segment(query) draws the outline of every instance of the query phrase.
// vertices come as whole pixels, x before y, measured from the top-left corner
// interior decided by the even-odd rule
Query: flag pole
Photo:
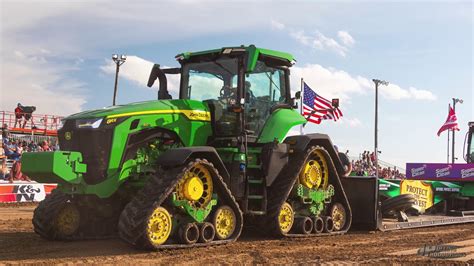
[[[449,157],[450,141],[450,133],[448,129],[447,136],[447,162],[449,165]]]
[[[301,79],[300,90],[300,115],[303,115],[302,109],[303,107],[303,100],[304,96],[303,89],[304,91],[303,86],[304,82],[302,77]],[[303,135],[303,128],[305,124],[301,124],[300,127],[300,135]]]

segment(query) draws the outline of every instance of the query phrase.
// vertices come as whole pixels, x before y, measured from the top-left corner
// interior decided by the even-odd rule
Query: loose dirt
[[[386,232],[351,232],[345,235],[302,239],[269,239],[262,236],[255,236],[249,232],[244,232],[238,241],[227,245],[204,248],[198,248],[149,252],[137,251],[117,238],[105,240],[65,242],[44,240],[34,233],[31,221],[34,205],[23,206],[19,205],[0,206],[0,263],[22,264],[27,263],[64,263],[129,264],[143,263],[170,264],[214,264],[218,263],[233,264],[277,264],[321,263],[338,264],[361,263],[390,263],[409,262],[447,264],[460,263],[474,263],[474,224],[469,224]],[[447,244],[451,242],[464,247],[460,250],[468,254],[464,257],[451,260],[430,258],[416,254],[417,250],[427,245]]]

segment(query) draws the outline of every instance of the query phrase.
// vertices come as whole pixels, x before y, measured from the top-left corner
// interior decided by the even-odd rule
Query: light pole
[[[114,84],[113,106],[114,104],[115,106],[116,102],[117,87],[118,81],[118,75],[120,66],[126,61],[126,55],[120,55],[120,58],[117,54],[113,54],[112,57],[112,58],[116,65],[115,86]]]
[[[372,79],[372,80],[375,84],[375,115],[374,144],[375,163],[376,167],[376,175],[377,179],[379,177],[378,170],[379,169],[378,164],[378,88],[379,84],[387,86],[389,83],[386,81],[376,79]]]
[[[455,129],[452,129],[452,153],[451,155],[452,159],[452,163],[454,164],[456,159],[458,159],[455,156]],[[463,102],[463,100],[458,98],[452,98],[453,102],[453,110],[455,114],[455,107],[458,102],[462,104]],[[449,131],[448,134],[449,136]]]

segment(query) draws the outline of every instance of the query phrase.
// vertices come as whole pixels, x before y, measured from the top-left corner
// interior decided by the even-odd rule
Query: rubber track
[[[347,197],[344,192],[342,185],[333,162],[327,151],[322,146],[312,146],[303,153],[296,154],[290,160],[283,172],[279,175],[270,188],[268,195],[268,206],[267,213],[264,224],[266,231],[273,236],[282,237],[303,237],[305,238],[318,236],[337,235],[346,233],[350,227],[351,219],[351,212]],[[278,225],[278,218],[280,206],[285,202],[290,194],[292,189],[295,184],[299,174],[304,166],[304,163],[314,149],[319,149],[325,156],[329,169],[329,175],[333,174],[339,188],[335,185],[335,189],[342,189],[342,194],[344,197],[345,203],[341,202],[346,209],[347,221],[346,220],[345,230],[336,231],[328,233],[313,234],[296,234],[292,233],[282,234]]]
[[[45,200],[41,201],[38,206],[34,211],[32,222],[34,227],[34,231],[42,237],[51,240],[96,240],[112,238],[116,236],[116,228],[117,218],[112,217],[106,218],[99,218],[94,213],[87,209],[83,209],[79,206],[75,205],[79,208],[81,220],[79,227],[76,233],[70,236],[63,236],[56,234],[54,226],[54,217],[56,216],[62,205],[69,201],[74,204],[74,198],[58,190],[53,190],[51,194],[46,197]]]
[[[63,193],[57,190],[53,190],[50,195],[46,196],[45,200],[41,201],[38,206],[34,211],[32,222],[33,223],[34,231],[42,237],[51,240],[55,240],[60,238],[54,231],[53,220],[55,216],[61,205],[67,201],[67,196]]]
[[[236,201],[224,182],[222,177],[212,163],[204,159],[197,159],[192,161],[185,167],[174,168],[166,171],[159,169],[155,175],[151,177],[143,187],[121,213],[118,226],[119,230],[119,236],[125,241],[139,248],[155,250],[167,249],[184,248],[199,246],[207,246],[227,243],[235,241],[240,235],[243,225],[243,215]],[[217,174],[213,178],[213,187],[219,191],[220,204],[223,200],[225,204],[230,206],[235,212],[237,223],[233,236],[230,239],[213,241],[209,243],[181,244],[166,244],[156,247],[149,244],[146,234],[147,219],[154,209],[163,204],[168,197],[174,190],[179,180],[187,170],[191,168],[196,162],[206,164],[214,169]]]

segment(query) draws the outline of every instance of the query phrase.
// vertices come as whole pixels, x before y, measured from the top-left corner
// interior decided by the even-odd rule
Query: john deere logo
[[[72,137],[72,136],[71,132],[65,132],[65,136],[64,134],[66,140],[70,140]]]

